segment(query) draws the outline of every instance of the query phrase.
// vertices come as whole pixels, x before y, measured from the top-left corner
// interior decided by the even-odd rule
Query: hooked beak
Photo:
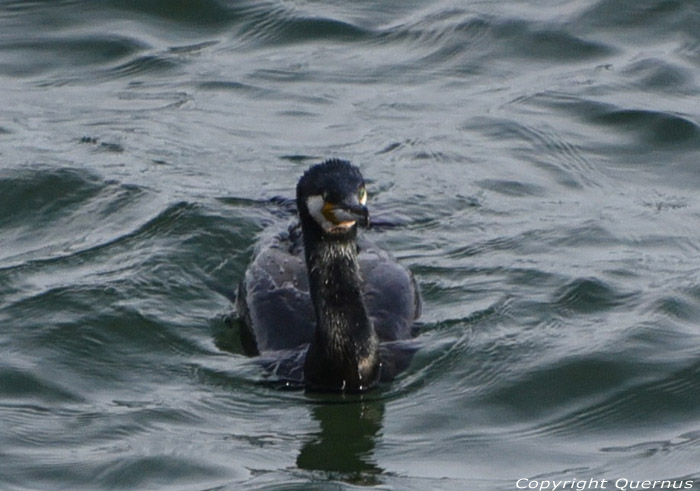
[[[343,206],[343,209],[355,217],[359,225],[366,228],[369,227],[369,212],[366,206],[362,205],[358,203]]]

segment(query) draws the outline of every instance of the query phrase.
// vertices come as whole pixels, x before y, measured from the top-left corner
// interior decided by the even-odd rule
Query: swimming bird
[[[361,392],[373,388],[381,380],[390,379],[407,364],[413,351],[401,342],[410,338],[413,324],[421,313],[421,297],[413,275],[388,253],[368,240],[358,237],[358,226],[369,226],[368,196],[363,176],[358,168],[345,160],[331,159],[310,167],[299,180],[296,189],[296,205],[299,222],[261,246],[247,270],[239,286],[236,309],[241,323],[241,340],[246,354],[285,359],[282,376],[299,379],[309,391]],[[278,354],[293,352],[290,358]]]

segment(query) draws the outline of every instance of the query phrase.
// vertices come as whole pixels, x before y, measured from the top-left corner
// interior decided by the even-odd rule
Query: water
[[[349,2],[184,0],[3,1],[0,11],[0,489],[428,489],[510,489],[544,480],[609,480],[670,480],[700,486],[700,169],[700,4],[695,0]],[[285,220],[267,198],[292,194],[296,180],[308,165],[330,156],[352,159],[368,178],[372,212],[402,226],[371,234],[415,272],[425,300],[420,349],[408,370],[393,383],[362,397],[314,396],[267,386],[258,367],[243,355],[235,333],[225,325],[229,302],[200,284],[201,271],[233,286],[241,278],[258,236]]]

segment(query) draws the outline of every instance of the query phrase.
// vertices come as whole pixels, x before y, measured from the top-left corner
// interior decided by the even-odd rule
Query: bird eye
[[[363,205],[366,203],[367,199],[367,193],[365,188],[363,187],[359,189],[358,194],[358,198],[359,202]]]

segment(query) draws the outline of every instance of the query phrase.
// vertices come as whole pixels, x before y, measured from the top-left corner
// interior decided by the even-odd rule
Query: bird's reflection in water
[[[317,433],[310,435],[310,439],[303,445],[297,458],[297,466],[302,469],[328,472],[336,479],[355,484],[371,485],[380,483],[380,476],[383,471],[376,463],[374,453],[376,440],[382,428],[384,409],[384,403],[378,400],[365,400],[360,396],[346,396],[341,399],[337,396],[309,395],[312,400],[312,416],[320,425],[320,429]]]

